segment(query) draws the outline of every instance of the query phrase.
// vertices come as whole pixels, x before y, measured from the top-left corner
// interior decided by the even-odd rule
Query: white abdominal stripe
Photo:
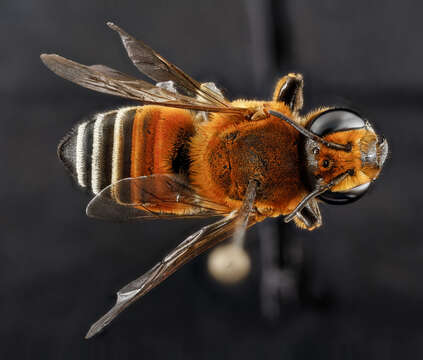
[[[82,187],[87,187],[85,172],[85,161],[86,153],[83,145],[84,137],[85,130],[87,126],[87,122],[85,122],[78,126],[77,131],[76,153],[76,172],[78,184]]]
[[[132,137],[132,127],[137,107],[128,107],[94,115],[91,119],[76,126],[70,134],[65,137],[59,145],[58,150],[59,157],[75,179],[79,186],[90,191],[95,194],[99,193],[102,189],[110,184],[130,175],[130,168]]]

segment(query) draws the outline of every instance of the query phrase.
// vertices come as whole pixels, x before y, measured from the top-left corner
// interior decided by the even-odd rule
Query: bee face
[[[305,139],[305,155],[309,182],[312,188],[318,185],[327,184],[338,176],[348,173],[347,177],[341,182],[320,196],[321,200],[334,204],[344,204],[357,200],[367,192],[371,181],[377,178],[386,159],[388,151],[387,141],[382,137],[378,137],[369,123],[352,110],[336,109],[325,110],[314,116],[308,123],[307,129],[328,141],[349,146],[349,152],[330,148],[311,139]]]

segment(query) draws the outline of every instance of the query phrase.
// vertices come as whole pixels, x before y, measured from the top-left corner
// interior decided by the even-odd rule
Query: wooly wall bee
[[[299,227],[312,230],[322,225],[320,202],[343,204],[359,199],[379,175],[388,154],[388,141],[376,134],[371,125],[356,112],[343,108],[322,107],[305,115],[300,114],[303,103],[303,76],[290,73],[278,80],[271,101],[243,100],[228,101],[214,83],[199,83],[142,42],[135,39],[116,25],[108,23],[119,35],[131,60],[139,70],[153,80],[154,84],[127,75],[103,65],[86,66],[53,54],[40,55],[44,64],[57,75],[89,89],[138,101],[140,105],[122,108],[98,114],[75,127],[59,144],[58,155],[79,186],[95,195],[87,207],[87,216],[115,220],[223,217],[216,222],[201,229],[186,239],[146,273],[120,290],[115,306],[91,327],[86,337],[91,337],[105,327],[123,310],[194,257],[228,237],[243,238],[247,228],[269,217],[283,216],[286,222],[293,220]]]

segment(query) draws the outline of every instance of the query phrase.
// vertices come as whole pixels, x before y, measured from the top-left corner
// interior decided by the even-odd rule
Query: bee
[[[140,71],[157,83],[151,84],[102,65],[86,66],[54,54],[41,54],[43,63],[57,75],[89,89],[138,101],[141,105],[100,113],[76,126],[58,146],[58,155],[79,186],[95,195],[86,208],[87,216],[104,219],[121,220],[223,217],[191,235],[147,272],[120,290],[113,308],[92,325],[86,337],[91,337],[108,325],[119,313],[168,277],[191,259],[230,236],[236,241],[242,240],[248,228],[269,217],[284,216],[285,223],[292,220],[301,228],[312,230],[322,225],[319,202],[345,204],[361,197],[378,176],[388,155],[388,141],[376,134],[371,125],[357,113],[345,108],[322,107],[305,115],[299,114],[303,104],[303,76],[291,73],[278,80],[271,101],[243,100],[228,101],[213,83],[199,83],[146,45],[112,23],[107,24],[118,33],[131,60]]]

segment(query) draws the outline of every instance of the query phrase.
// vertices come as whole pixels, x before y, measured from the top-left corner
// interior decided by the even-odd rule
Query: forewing
[[[128,306],[163,281],[186,263],[206,250],[232,235],[238,219],[238,213],[234,212],[226,217],[210,225],[209,224],[190,236],[173,250],[151,269],[144,274],[121,289],[117,294],[117,300],[112,309],[92,325],[85,338],[90,338],[100,331],[106,326]],[[255,222],[255,218],[250,218],[247,226],[252,226]]]
[[[165,89],[128,75],[103,65],[95,65],[89,66],[78,63],[55,54],[42,54],[41,58],[44,64],[52,71],[59,76],[86,88],[96,91],[139,101],[145,104],[154,104],[179,108],[184,108],[203,111],[218,112],[243,112],[246,110],[241,108],[227,107],[220,105],[210,105],[209,102],[169,91]]]
[[[108,186],[95,196],[88,205],[86,212],[88,216],[102,219],[120,221],[182,217],[206,217],[229,214],[230,210],[225,206],[199,196],[196,192],[179,177],[174,175],[158,174],[157,175],[145,176],[134,178],[126,178],[118,181]]]
[[[212,106],[225,107],[230,107],[230,103],[220,94],[209,87],[205,86],[192,78],[176,66],[168,61],[147,45],[141,41],[137,40],[115,24],[108,22],[107,25],[119,34],[130,59],[139,70],[146,75],[157,82],[172,81],[187,95],[192,97],[196,97],[208,103]]]

